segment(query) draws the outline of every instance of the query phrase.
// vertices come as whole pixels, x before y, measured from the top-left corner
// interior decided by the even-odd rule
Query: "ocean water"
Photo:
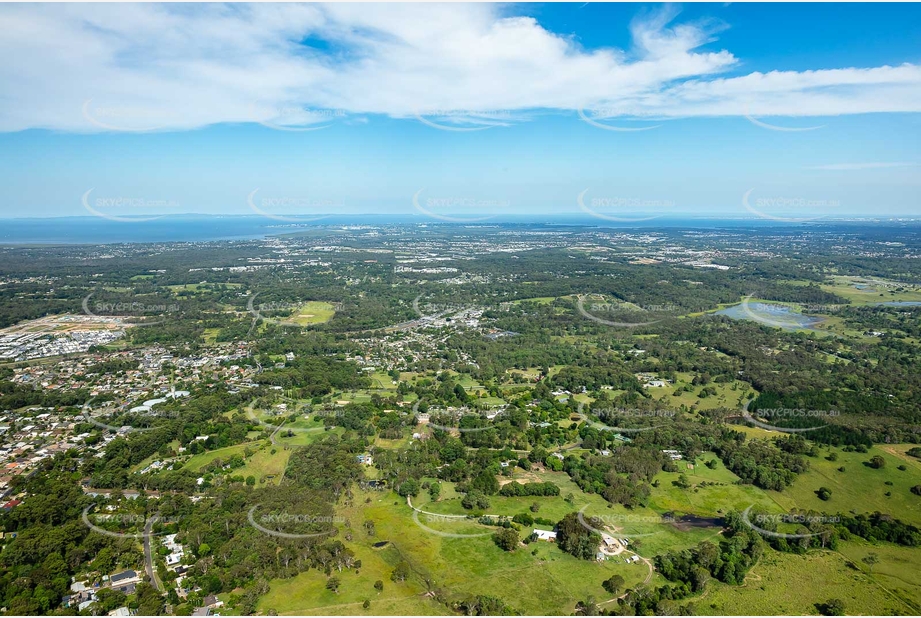
[[[176,215],[134,222],[115,221],[99,217],[89,216],[50,218],[20,218],[0,219],[0,245],[40,244],[85,244],[175,242],[191,242],[262,238],[267,236],[297,233],[330,226],[353,225],[403,225],[463,229],[511,226],[582,227],[589,229],[615,229],[648,230],[681,228],[690,230],[786,228],[790,230],[807,227],[885,227],[885,224],[856,221],[844,221],[825,224],[795,224],[759,219],[677,218],[663,217],[652,221],[622,222],[612,223],[581,214],[547,215],[537,214],[525,217],[500,216],[480,223],[451,223],[417,214],[396,213],[391,214],[347,215],[334,214],[309,223],[292,223],[254,215],[231,216],[203,215]]]
[[[30,219],[9,219],[0,221],[0,244],[87,244],[201,241],[258,238],[280,233],[285,229],[262,217],[172,217],[139,222],[118,222],[95,217],[69,217],[64,218]]]

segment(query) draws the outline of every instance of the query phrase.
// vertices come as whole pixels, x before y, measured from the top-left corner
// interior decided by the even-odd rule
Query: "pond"
[[[742,303],[716,311],[714,315],[723,315],[730,318],[754,321],[770,326],[792,331],[805,330],[816,332],[822,332],[817,328],[825,319],[821,317],[809,316],[801,313],[785,305],[760,301],[753,301],[748,303]]]

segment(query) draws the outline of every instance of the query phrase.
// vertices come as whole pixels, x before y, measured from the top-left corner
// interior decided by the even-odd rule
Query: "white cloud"
[[[632,49],[583,49],[570,38],[546,30],[533,18],[503,14],[504,8],[485,4],[184,5],[118,4],[0,5],[0,54],[5,60],[0,67],[0,131],[40,127],[72,131],[164,129],[190,129],[216,123],[261,121],[272,125],[322,125],[338,114],[385,114],[400,118],[449,109],[457,124],[495,123],[495,109],[521,115],[530,110],[604,110],[593,115],[668,118],[695,116],[818,116],[878,112],[921,112],[921,67],[910,65],[811,71],[780,71],[726,77],[739,63],[730,51],[703,51],[723,26],[718,23],[676,23],[668,10],[631,23]]]

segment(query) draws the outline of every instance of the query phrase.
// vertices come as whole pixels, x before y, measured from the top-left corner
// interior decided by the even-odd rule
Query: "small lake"
[[[734,319],[754,321],[770,326],[777,327],[790,331],[805,330],[816,332],[822,332],[816,327],[823,322],[823,318],[803,314],[787,306],[778,304],[758,301],[748,303],[747,307],[742,304],[735,305],[716,311],[714,315],[722,315]]]

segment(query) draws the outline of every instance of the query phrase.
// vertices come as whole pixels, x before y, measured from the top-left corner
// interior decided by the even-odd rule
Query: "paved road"
[[[154,516],[149,518],[145,526],[144,533],[144,542],[145,566],[146,572],[151,581],[159,592],[163,593],[165,590],[162,583],[159,579],[154,566],[153,561],[151,542],[152,530],[153,526],[158,517]]]

